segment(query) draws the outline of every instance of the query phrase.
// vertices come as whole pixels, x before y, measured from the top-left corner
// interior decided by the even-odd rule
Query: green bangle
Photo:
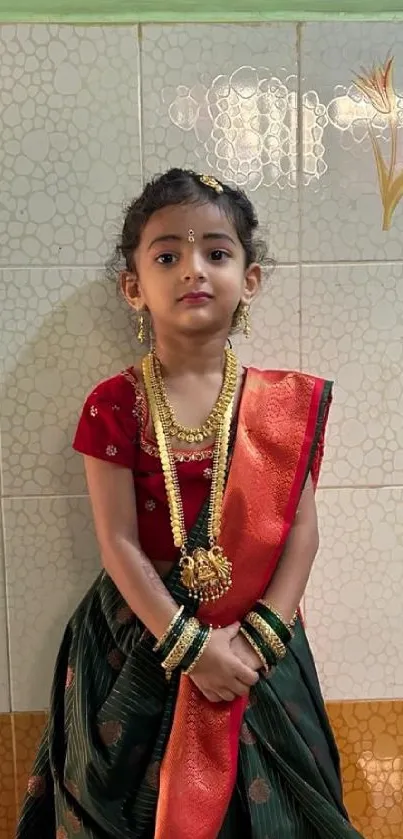
[[[273,650],[269,646],[262,638],[257,630],[253,626],[248,623],[242,623],[243,634],[247,633],[251,638],[254,643],[260,650],[264,657],[268,667],[272,667],[277,665],[278,660]]]
[[[275,612],[271,610],[269,606],[268,606],[260,601],[254,605],[253,610],[255,612],[274,630],[284,645],[287,646],[292,638],[292,634],[289,628],[280,618]]]
[[[185,671],[190,667],[191,667],[194,661],[201,651],[202,648],[210,634],[210,628],[205,625],[201,625],[198,633],[184,657],[181,663],[181,669]]]
[[[171,629],[167,637],[159,649],[158,652],[160,656],[163,660],[168,656],[179,639],[184,629],[188,619],[188,616],[184,611],[178,618],[177,622],[175,624]]]

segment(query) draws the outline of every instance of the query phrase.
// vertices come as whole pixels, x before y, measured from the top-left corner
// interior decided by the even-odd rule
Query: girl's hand
[[[230,645],[231,649],[240,660],[247,666],[256,672],[262,669],[262,663],[259,657],[243,635],[238,633],[236,637],[232,640]]]
[[[237,696],[247,695],[250,689],[258,680],[258,675],[254,668],[243,662],[232,648],[232,643],[238,634],[239,630],[239,622],[222,629],[213,630],[210,641],[190,677],[194,683],[210,702],[231,701]]]

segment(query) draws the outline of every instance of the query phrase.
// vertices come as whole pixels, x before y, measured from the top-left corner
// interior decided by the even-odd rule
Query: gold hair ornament
[[[212,176],[204,174],[199,174],[199,179],[202,184],[209,187],[219,194],[223,193],[224,189],[222,184],[218,180]]]

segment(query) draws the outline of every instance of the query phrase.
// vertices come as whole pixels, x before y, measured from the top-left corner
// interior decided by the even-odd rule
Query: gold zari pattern
[[[272,628],[261,616],[254,612],[250,612],[246,617],[246,622],[248,623],[256,629],[263,640],[272,650],[278,661],[285,657],[287,650],[285,646]]]
[[[188,589],[192,597],[203,602],[219,599],[232,586],[232,566],[217,542],[220,533],[222,508],[229,446],[229,440],[236,386],[236,377],[233,383],[233,392],[220,420],[214,449],[212,482],[210,496],[208,530],[209,548],[197,547],[192,554],[187,554],[187,539],[182,502],[177,472],[170,442],[170,436],[165,409],[165,403],[156,369],[157,365],[155,355],[151,352],[143,360],[142,368],[145,387],[149,403],[163,471],[168,502],[174,544],[181,552],[180,564],[182,584]]]

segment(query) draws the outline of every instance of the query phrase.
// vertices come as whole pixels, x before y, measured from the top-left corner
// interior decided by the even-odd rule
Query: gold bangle
[[[164,633],[153,647],[154,652],[158,651],[167,639],[170,633],[179,619],[182,614],[184,610],[184,606],[181,606],[175,614]]]
[[[246,617],[246,621],[257,630],[264,641],[272,650],[278,660],[284,658],[287,652],[287,649],[270,625],[258,614],[252,611]]]
[[[187,622],[183,631],[179,639],[171,651],[162,663],[163,669],[171,672],[178,667],[194,640],[200,628],[200,622],[195,618],[190,618]]]
[[[184,672],[185,675],[190,675],[199,661],[205,650],[207,646],[210,641],[213,630],[212,625],[209,628],[208,634],[201,648],[195,658],[189,666]]]
[[[287,623],[281,614],[273,607],[271,603],[266,601],[262,599],[257,602],[270,610],[285,627],[291,632],[297,620],[298,614],[298,610],[294,613],[293,617],[289,623]]]
[[[266,676],[269,672],[269,668],[267,662],[263,653],[253,639],[252,639],[244,626],[241,626],[239,631],[245,638],[249,644],[255,652],[259,658],[262,664],[262,668]]]

